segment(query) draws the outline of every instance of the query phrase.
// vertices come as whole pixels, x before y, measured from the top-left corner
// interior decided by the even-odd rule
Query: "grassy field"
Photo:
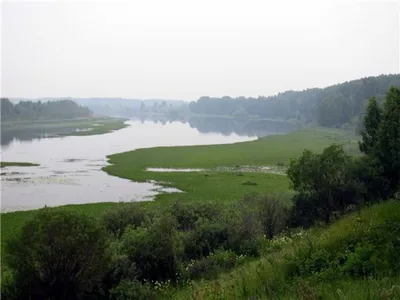
[[[242,198],[246,193],[283,193],[289,191],[289,182],[285,175],[250,172],[217,171],[191,172],[169,172],[159,173],[145,171],[149,167],[180,168],[214,168],[220,166],[230,166],[235,168],[245,165],[262,166],[279,164],[282,169],[290,160],[290,158],[298,156],[306,148],[316,151],[320,151],[325,147],[335,142],[345,144],[345,148],[351,153],[357,154],[357,143],[354,137],[341,131],[321,129],[317,128],[299,131],[284,135],[267,137],[256,141],[224,145],[179,147],[163,147],[137,150],[110,156],[110,161],[113,165],[106,167],[105,171],[113,175],[137,181],[144,181],[153,180],[164,183],[162,185],[175,187],[185,192],[176,194],[160,194],[155,199],[164,201],[146,202],[141,204],[152,206],[164,205],[168,202],[176,200],[195,201],[214,201],[227,202]],[[1,213],[1,249],[4,250],[4,244],[26,221],[35,215],[35,211]],[[65,206],[61,208],[81,211],[88,214],[98,216],[111,207],[118,205],[118,203],[98,203],[90,204]]]
[[[91,128],[90,130],[78,131],[74,131],[70,133],[66,134],[62,134],[62,136],[76,136],[97,135],[107,133],[124,128],[128,126],[125,122],[126,120],[124,119],[111,118],[107,119],[103,119],[95,121],[90,124],[87,124],[87,127]]]
[[[89,118],[66,119],[60,120],[22,120],[6,121],[1,123],[1,128],[2,132],[6,132],[15,130],[32,129],[38,128],[39,129],[45,129],[70,128],[71,132],[66,134],[62,134],[63,136],[72,135],[93,135],[106,133],[111,131],[116,130],[123,128],[127,126],[125,123],[126,119],[106,117],[91,117]],[[76,131],[77,129],[84,130],[88,128],[92,128],[91,130],[85,131]],[[92,125],[96,124],[96,126]]]
[[[271,136],[254,141],[224,145],[173,147],[161,147],[146,149],[141,149],[109,156],[109,161],[111,165],[104,168],[107,173],[139,182],[154,180],[168,186],[176,187],[186,193],[180,194],[159,194],[156,199],[172,199],[229,201],[241,198],[244,194],[254,192],[260,193],[273,192],[283,192],[289,190],[289,183],[286,177],[281,175],[252,172],[228,171],[214,171],[218,167],[228,167],[228,170],[240,170],[242,166],[270,166],[284,169],[291,159],[300,155],[303,150],[307,148],[314,151],[320,151],[327,146],[333,143],[343,143],[346,150],[353,155],[359,153],[356,137],[342,131],[313,128],[298,131],[284,135]],[[202,168],[207,170],[200,172],[147,172],[146,168]],[[251,186],[245,183],[254,183]]]
[[[39,166],[39,164],[27,162],[7,162],[1,161],[0,164],[0,168],[11,166]]]

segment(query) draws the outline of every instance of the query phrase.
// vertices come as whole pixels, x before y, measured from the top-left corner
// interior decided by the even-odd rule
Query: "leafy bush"
[[[220,221],[227,226],[227,238],[226,245],[224,249],[233,251],[239,255],[242,254],[252,256],[259,256],[260,244],[259,240],[262,235],[262,225],[258,209],[256,206],[250,206],[244,199],[234,204],[229,208],[225,210],[224,218]]]
[[[207,256],[211,253],[217,249],[220,249],[224,247],[228,238],[228,230],[227,225],[217,220],[213,221],[201,218],[195,224],[195,228],[186,236],[184,244],[184,252],[187,259],[196,259]]]
[[[197,279],[202,278],[211,278],[216,275],[220,272],[226,271],[235,267],[239,259],[243,259],[245,257],[243,256],[238,257],[233,251],[229,251],[218,250],[211,254],[207,257],[194,261],[190,261],[185,267],[182,273],[182,278],[185,280]]]
[[[106,253],[106,234],[100,226],[87,216],[65,211],[60,209],[56,210],[42,209],[34,217],[23,226],[22,231],[7,244],[7,262],[15,273],[15,286],[20,293],[18,298],[41,297],[59,299],[75,299],[91,292],[94,287],[99,284],[106,267],[108,259]]]
[[[175,217],[178,223],[178,229],[181,230],[186,231],[194,229],[196,223],[199,219],[212,220],[218,219],[222,213],[223,207],[222,205],[214,203],[205,203],[203,202],[197,203],[177,202],[179,201],[173,203],[171,207],[168,211]]]
[[[283,197],[279,197],[276,195],[246,195],[243,200],[246,205],[255,207],[259,214],[259,215],[256,217],[260,219],[263,229],[265,235],[269,238],[271,238],[283,231],[287,226],[288,221],[290,217],[292,203]]]
[[[140,226],[147,220],[151,219],[152,215],[149,211],[145,210],[139,203],[130,203],[128,204],[122,204],[117,207],[110,210],[104,214],[103,218],[103,222],[107,230],[112,233],[119,236],[122,235],[126,227],[130,225],[136,227]]]
[[[295,205],[292,225],[308,227],[315,221],[322,221],[326,223],[330,222],[334,215],[346,211],[348,206],[361,203],[363,186],[358,179],[354,177],[353,168],[353,159],[345,153],[341,145],[332,145],[324,149],[321,155],[310,152],[312,151],[305,150],[300,158],[291,161],[288,171],[288,176],[292,183],[292,186],[297,193],[294,198]]]
[[[122,249],[128,256],[130,261],[136,264],[139,273],[138,278],[142,280],[159,280],[176,279],[179,270],[180,260],[179,260],[182,255],[182,251],[179,237],[177,233],[177,223],[174,217],[167,214],[159,217],[145,227],[144,226],[136,228],[132,227],[128,227],[125,231],[122,237]]]
[[[110,300],[133,300],[131,299],[139,300],[146,300],[157,299],[156,294],[154,290],[150,284],[146,283],[142,283],[137,280],[122,280],[121,283],[110,291]]]

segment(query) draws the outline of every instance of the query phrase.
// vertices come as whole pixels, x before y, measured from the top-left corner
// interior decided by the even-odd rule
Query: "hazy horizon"
[[[399,73],[399,4],[392,1],[323,1],[311,0],[299,2],[294,1],[217,1],[198,1],[189,3],[179,0],[169,2],[157,1],[138,2],[108,1],[19,3],[8,1],[2,2],[1,96],[12,98],[110,98],[195,100],[202,96],[218,97],[227,96],[235,97],[242,96],[249,97],[268,96],[289,90],[301,90],[311,88],[320,88],[364,77]]]

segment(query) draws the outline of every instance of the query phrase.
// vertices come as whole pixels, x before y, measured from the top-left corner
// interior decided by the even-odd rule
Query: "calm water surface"
[[[51,138],[64,129],[36,129],[2,133],[1,148],[3,161],[29,162],[40,163],[40,167],[9,167],[1,169],[1,212],[35,209],[45,206],[56,206],[70,204],[151,200],[159,192],[180,192],[174,189],[165,189],[153,183],[138,183],[108,175],[100,169],[107,164],[106,155],[142,148],[161,146],[221,144],[253,140],[259,137],[275,134],[281,134],[297,129],[292,125],[280,122],[260,121],[243,121],[213,118],[194,118],[187,122],[170,122],[163,120],[134,120],[128,121],[129,127],[107,134],[91,136]]]
[[[108,175],[100,169],[107,164],[105,155],[141,148],[158,146],[216,144],[253,140],[257,136],[220,133],[216,132],[203,133],[187,124],[176,122],[162,124],[148,121],[143,122],[131,120],[127,122],[130,126],[121,130],[106,134],[93,136],[30,139],[26,138],[22,141],[17,139],[9,140],[2,145],[2,161],[23,161],[39,163],[40,167],[9,167],[1,169],[1,208],[2,212],[34,209],[46,206],[102,202],[136,201],[149,200],[160,191],[161,187],[151,183],[138,183]]]

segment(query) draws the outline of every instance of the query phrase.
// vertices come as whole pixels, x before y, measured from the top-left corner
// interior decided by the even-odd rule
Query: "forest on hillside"
[[[338,127],[350,123],[356,125],[363,116],[368,99],[374,96],[381,102],[387,90],[392,86],[400,86],[400,74],[394,74],[392,75],[383,75],[375,77],[369,77],[334,85],[324,88],[314,88],[301,91],[287,91],[274,96],[252,98],[240,97],[234,98],[227,96],[221,98],[217,98],[205,96],[200,98],[196,101],[190,103],[190,111],[195,114],[216,115],[237,117],[244,118],[254,117],[259,118],[277,118],[287,120],[296,120],[303,123],[315,123],[322,126],[333,127]]]
[[[67,119],[87,117],[93,115],[89,108],[81,106],[70,100],[63,100],[42,102],[42,101],[35,102],[31,101],[21,101],[14,105],[8,98],[1,98],[1,115],[2,121],[23,120],[57,119]]]

